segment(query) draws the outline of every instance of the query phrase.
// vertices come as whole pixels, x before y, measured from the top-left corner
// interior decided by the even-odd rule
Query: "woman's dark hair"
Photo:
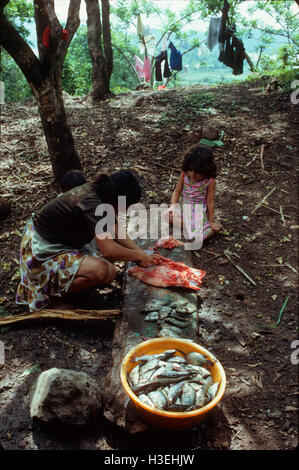
[[[182,169],[183,173],[192,170],[196,173],[203,174],[207,178],[216,178],[217,174],[216,166],[213,159],[213,152],[211,148],[207,146],[200,144],[196,144],[188,149],[184,155],[183,160]]]
[[[109,176],[105,173],[99,172],[96,176],[93,185],[96,191],[104,201],[116,206],[118,202],[118,196],[126,196],[126,203],[127,207],[133,204],[138,203],[141,197],[141,187],[137,178],[132,171],[128,170],[122,170]]]
[[[82,171],[78,170],[71,170],[66,173],[65,173],[61,179],[60,184],[62,191],[65,192],[77,186],[84,185],[87,181]]]

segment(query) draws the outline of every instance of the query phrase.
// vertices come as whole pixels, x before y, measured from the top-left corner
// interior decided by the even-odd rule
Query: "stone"
[[[102,396],[99,386],[95,380],[86,373],[64,369],[52,368],[41,373],[38,377],[34,385],[30,402],[30,415],[32,419],[36,419],[45,424],[64,425],[68,427],[81,428],[95,423],[95,418],[102,407]]]

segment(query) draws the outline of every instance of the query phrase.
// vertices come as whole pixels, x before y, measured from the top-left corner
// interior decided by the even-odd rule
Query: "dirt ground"
[[[298,267],[297,255],[298,239],[297,203],[298,105],[292,104],[289,91],[264,92],[268,80],[259,80],[210,88],[197,86],[169,90],[132,92],[96,105],[79,98],[65,97],[66,109],[84,171],[90,180],[99,169],[110,172],[123,168],[136,168],[144,190],[142,203],[168,203],[179,173],[183,153],[190,143],[187,130],[204,123],[224,132],[224,146],[214,148],[218,172],[216,192],[216,213],[225,230],[194,255],[194,266],[207,271],[200,294],[200,344],[212,351],[224,366],[227,376],[227,388],[221,404],[209,418],[195,428],[183,432],[162,432],[150,429],[144,434],[131,436],[104,420],[95,429],[78,436],[41,430],[29,417],[29,390],[39,372],[54,367],[67,368],[87,372],[102,384],[112,364],[111,353],[114,325],[113,320],[84,322],[42,319],[0,327],[0,340],[4,343],[5,361],[0,368],[0,445],[8,450],[106,450],[155,449],[191,452],[198,450],[292,450],[298,448],[298,330],[297,307]],[[22,104],[7,104],[1,108],[0,193],[11,205],[11,214],[1,222],[0,241],[0,318],[17,313],[25,313],[26,309],[13,303],[19,278],[18,253],[22,230],[31,214],[58,193],[56,188],[36,105],[30,101]],[[115,281],[111,286],[98,292],[93,301],[95,307],[119,307],[122,295],[121,284]],[[273,190],[262,206],[255,206]],[[231,262],[223,253],[229,249]],[[124,265],[120,263],[117,268],[123,273]],[[86,300],[82,295],[81,304],[86,306]],[[259,154],[264,143],[263,159]]]

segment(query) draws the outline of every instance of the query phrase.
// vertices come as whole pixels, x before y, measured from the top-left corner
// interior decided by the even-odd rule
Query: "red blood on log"
[[[189,267],[181,262],[176,262],[164,257],[160,256],[155,265],[144,268],[139,266],[128,269],[128,273],[134,276],[143,282],[158,287],[174,286],[188,288],[194,290],[200,290],[200,285],[202,284],[202,280],[206,273],[205,271]]]

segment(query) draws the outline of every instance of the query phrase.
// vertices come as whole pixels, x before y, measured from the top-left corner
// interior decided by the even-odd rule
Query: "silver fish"
[[[149,400],[150,399],[153,403],[155,407],[156,408],[164,410],[166,406],[167,402],[167,400],[165,396],[161,391],[157,390],[153,391],[148,393]]]
[[[204,406],[207,402],[206,396],[204,394],[202,389],[200,389],[196,391],[195,400],[195,405],[200,408]]]
[[[169,313],[168,317],[171,318],[173,318],[178,320],[181,321],[186,322],[186,318],[189,318],[185,316],[187,315],[185,315],[178,313],[174,310],[173,310]]]
[[[187,363],[186,359],[183,357],[179,355],[176,355],[174,356],[167,361],[171,363],[185,364]]]
[[[195,404],[195,396],[196,396],[194,388],[187,382],[188,383],[184,384],[181,394],[181,402],[183,405],[192,406]]]
[[[167,370],[163,369],[165,370],[161,370],[156,376],[158,378],[174,378],[181,377],[181,379],[192,377],[192,373],[188,372],[171,370],[172,371]]]
[[[160,316],[159,318],[159,313],[158,311],[155,311],[148,313],[144,319],[146,321],[155,321],[159,320]]]
[[[159,309],[159,318],[162,320],[166,318],[171,311],[171,308],[167,306],[164,306]]]
[[[150,355],[145,355],[131,358],[131,360],[134,362],[145,361],[150,361],[154,359],[165,360],[173,356],[176,352],[177,351],[173,349],[171,350],[167,350],[161,353]]]
[[[179,328],[183,329],[191,325],[187,322],[183,322],[173,317],[169,317],[165,319],[165,322],[173,326],[175,326]]]
[[[195,312],[196,310],[197,312],[197,307],[195,305],[188,303],[184,304],[183,304],[176,307],[176,312],[186,314],[190,314]]]
[[[151,300],[143,307],[142,312],[146,313],[148,312],[155,311],[159,310],[162,306],[164,306],[169,302],[166,300],[155,299]]]
[[[209,388],[207,394],[207,398],[208,402],[212,401],[216,396],[218,391],[219,385],[219,384],[220,383],[216,382],[211,386]]]
[[[168,395],[170,404],[174,404],[176,401],[186,381],[185,380],[171,386],[170,387]]]
[[[140,394],[138,398],[142,401],[149,406],[153,407],[154,409],[155,407],[155,406],[151,399],[145,394]]]
[[[131,386],[131,390],[137,395],[143,393],[148,393],[151,391],[156,390],[160,387],[162,387],[182,381],[182,377],[177,377],[179,378],[161,378],[149,381],[150,382],[144,383],[140,383]]]
[[[212,376],[210,376],[206,378],[203,384],[202,388],[204,395],[206,395],[211,385],[213,385],[213,380]]]
[[[181,412],[190,411],[190,406],[184,404],[180,404],[174,403],[176,404],[172,404],[168,406],[167,407],[167,411],[176,412]],[[195,409],[193,406],[192,409]]]
[[[173,302],[169,305],[172,309],[178,309],[176,308],[180,307],[184,305],[187,305],[188,301],[184,300],[177,300]]]
[[[137,365],[137,366],[133,368],[129,374],[128,378],[131,385],[135,385],[139,382],[140,378],[140,364]]]
[[[163,327],[159,332],[157,335],[159,337],[168,337],[181,338],[181,335],[176,333],[176,332],[169,328]]]
[[[141,364],[139,377],[142,382],[147,381],[152,375],[159,364],[159,359],[153,359],[153,360],[142,363],[138,363]]]
[[[196,352],[189,352],[185,357],[188,363],[201,366],[213,365],[213,362],[206,356],[200,353]]]
[[[176,327],[178,326],[171,325],[167,323],[165,323],[165,320],[163,324],[162,322],[162,328],[165,328],[171,330],[177,334],[182,334],[182,332],[181,328]]]
[[[195,365],[194,365],[189,364],[185,366],[185,369],[188,370],[196,372],[197,374],[202,376],[203,378],[204,379],[209,376],[211,375],[210,371],[207,369],[203,367]]]

